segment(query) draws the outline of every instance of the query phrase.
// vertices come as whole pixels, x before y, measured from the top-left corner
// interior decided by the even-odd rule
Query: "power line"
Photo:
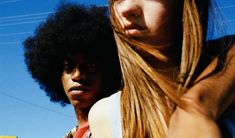
[[[234,22],[235,20],[235,19],[232,19],[223,21],[224,22]]]
[[[0,20],[0,22],[4,23],[5,22],[13,22],[25,20],[29,20],[40,19],[44,19],[47,17],[43,16],[38,16],[34,17],[26,17],[18,18],[14,18],[2,20]]]
[[[21,0],[7,0],[5,1],[1,1],[0,4],[10,3],[14,2],[23,1]]]
[[[45,21],[43,20],[36,20],[34,21],[30,21],[22,22],[12,23],[4,24],[0,24],[0,27],[9,26],[18,25],[25,24],[29,24],[39,22]]]
[[[31,34],[32,32],[33,31],[29,31],[27,32],[22,32],[12,33],[0,34],[0,37],[4,37],[11,36],[18,35]]]
[[[220,23],[233,22],[235,21],[235,19],[227,19],[229,20],[223,19],[225,20],[215,20],[217,24],[219,22]]]
[[[0,46],[4,45],[8,45],[21,44],[23,42],[19,41],[12,41],[10,42],[2,42],[1,41]]]
[[[66,117],[73,118],[75,117],[70,115],[54,110],[49,108],[36,104],[33,103],[19,98],[8,94],[0,91],[0,94],[10,98],[21,102],[35,107],[48,111],[61,115]]]
[[[219,8],[224,9],[231,8],[235,7],[235,5],[228,5],[226,6],[222,6]]]
[[[12,16],[0,17],[0,20],[5,19],[17,18],[26,17],[32,16],[45,15],[53,13],[54,12],[47,11],[49,12],[45,12],[33,13],[20,15]]]
[[[44,21],[46,19],[46,15],[50,14],[48,13],[53,13],[51,12],[38,12],[40,13],[35,13],[25,14],[21,15],[13,16],[0,17],[0,27],[7,26],[17,25],[24,24],[34,23]]]

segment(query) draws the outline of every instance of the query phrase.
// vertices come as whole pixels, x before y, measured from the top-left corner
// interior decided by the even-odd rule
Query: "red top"
[[[89,135],[90,134],[88,121],[86,124],[85,122],[85,125],[77,130],[75,134],[74,138],[86,138],[88,134]]]

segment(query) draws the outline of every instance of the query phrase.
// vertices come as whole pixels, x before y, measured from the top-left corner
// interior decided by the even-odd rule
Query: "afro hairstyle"
[[[70,103],[64,91],[61,81],[61,77],[63,70],[63,62],[67,55],[74,52],[84,53],[88,57],[90,56],[102,62],[102,70],[104,73],[104,84],[105,86],[102,93],[104,93],[103,97],[108,96],[119,89],[121,81],[120,64],[119,64],[116,46],[110,21],[108,17],[108,11],[107,7],[98,7],[94,5],[87,6],[73,3],[63,2],[58,5],[56,12],[49,15],[46,20],[37,27],[33,35],[27,38],[24,42],[24,53],[25,61],[28,70],[34,80],[39,83],[41,89],[43,89],[52,102],[59,102],[63,106]]]

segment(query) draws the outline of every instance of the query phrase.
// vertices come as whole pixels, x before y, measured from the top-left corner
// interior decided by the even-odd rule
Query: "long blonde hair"
[[[184,0],[182,12],[183,21],[182,25],[183,33],[181,62],[179,66],[180,69],[178,82],[170,80],[156,70],[149,64],[144,59],[136,50],[148,53],[160,61],[167,61],[167,57],[155,48],[141,43],[126,37],[122,30],[119,22],[115,16],[113,2],[110,0],[110,8],[111,20],[113,25],[115,38],[117,43],[118,51],[123,77],[124,84],[121,95],[121,104],[122,126],[123,137],[126,138],[147,137],[152,138],[162,138],[166,137],[167,126],[169,122],[171,114],[175,109],[175,104],[184,107],[184,103],[179,100],[180,96],[182,95],[192,82],[192,76],[193,76],[199,61],[201,55],[203,43],[205,38],[204,37],[201,21],[195,0]]]

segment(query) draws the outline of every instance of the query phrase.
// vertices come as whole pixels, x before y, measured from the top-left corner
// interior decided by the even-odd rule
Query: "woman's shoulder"
[[[101,99],[94,104],[91,108],[89,112],[89,117],[94,117],[92,116],[94,112],[95,113],[95,117],[99,116],[100,115],[102,116],[104,112],[101,111],[105,111],[107,112],[109,108],[109,106],[112,106],[109,104],[113,104],[111,105],[115,104],[114,102],[116,101],[118,103],[120,99],[120,92],[121,91],[117,92],[108,97],[104,98]],[[97,112],[99,113],[96,113]]]
[[[106,97],[108,98],[104,98],[96,102],[91,108],[89,112],[88,119],[89,119],[89,123],[92,127],[94,123],[95,124],[101,124],[103,123],[98,123],[104,121],[104,119],[106,119],[108,115],[107,113],[108,111],[107,112],[108,108],[108,104],[110,97]]]
[[[89,112],[88,118],[92,135],[97,138],[107,138],[112,137],[111,123],[110,120],[110,106],[113,106],[110,104],[113,104],[114,100],[115,99],[119,99],[114,97],[119,97],[119,92],[116,93],[106,98],[104,98],[96,102],[92,107]]]
[[[88,118],[90,126],[90,128],[92,135],[96,138],[107,138],[111,137],[111,130],[109,130],[110,126],[108,125],[110,125],[108,117],[108,102],[109,97],[108,97],[100,100],[93,105],[89,112]]]
[[[97,111],[98,109],[99,112],[105,109],[106,107],[107,109],[108,100],[109,102],[110,97],[106,97],[106,98],[101,99],[94,104],[91,108],[89,112],[89,116],[93,114],[92,113]]]

